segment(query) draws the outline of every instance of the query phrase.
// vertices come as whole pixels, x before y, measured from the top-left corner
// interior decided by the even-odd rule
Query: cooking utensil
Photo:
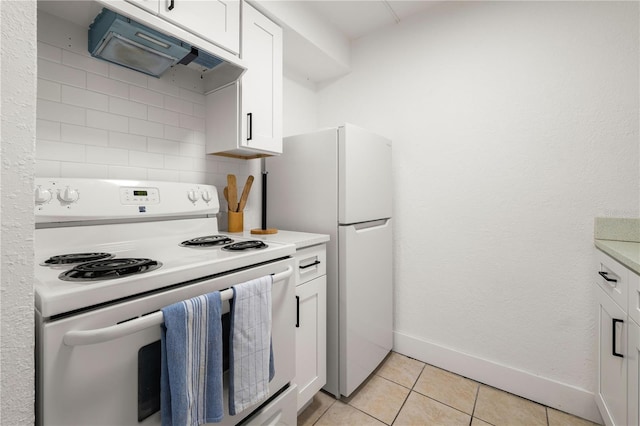
[[[223,190],[224,197],[228,205],[229,202],[228,195],[228,187],[225,186]]]
[[[228,189],[228,200],[229,210],[236,212],[238,207],[237,200],[237,195],[236,176],[232,174],[227,175]]]
[[[254,176],[250,175],[247,179],[245,184],[243,190],[239,203],[238,208],[238,212],[239,212],[243,211],[246,204],[251,187],[254,180]]]

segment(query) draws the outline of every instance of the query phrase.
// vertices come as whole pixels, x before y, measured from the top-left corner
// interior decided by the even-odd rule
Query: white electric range
[[[141,181],[37,178],[35,193],[35,250],[36,262],[35,305],[37,324],[37,424],[109,424],[160,425],[158,355],[161,322],[156,321],[159,309],[170,304],[269,274],[274,275],[272,333],[276,374],[270,385],[273,397],[265,403],[233,416],[226,414],[222,424],[235,424],[247,418],[268,419],[274,416],[295,423],[294,351],[295,302],[291,255],[296,251],[294,245],[253,240],[219,233],[217,217],[219,205],[216,188],[210,185]]]

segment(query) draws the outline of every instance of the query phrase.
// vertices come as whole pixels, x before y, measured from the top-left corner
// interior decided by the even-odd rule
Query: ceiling
[[[344,36],[345,41],[351,42],[379,30],[396,24],[428,9],[441,1],[431,0],[287,0],[281,3],[293,1],[304,8],[321,21],[327,23],[328,27]],[[284,32],[285,55],[284,60],[285,68],[313,82],[320,82],[348,73],[348,63],[343,63],[320,49],[311,41],[285,27]],[[81,25],[88,26],[103,7],[96,2],[72,0],[60,1],[38,0],[38,8],[60,17]],[[278,3],[278,0],[263,0],[263,3]]]
[[[383,28],[395,24],[429,8],[439,2],[428,0],[415,0],[411,1],[399,0],[361,0],[357,1],[347,0],[342,1],[336,0],[299,0],[328,22],[352,41]]]
[[[300,16],[309,18],[305,21],[312,28],[308,33],[304,27],[290,26],[286,20],[280,22],[283,28],[284,44],[284,66],[286,75],[305,82],[320,83],[337,78],[348,73],[350,69],[348,53],[344,57],[344,52],[349,50],[349,46],[352,42],[375,32],[402,22],[429,9],[444,0],[257,0],[260,5],[269,9],[275,4],[279,4],[279,10],[271,15],[277,20],[282,16],[294,11]],[[323,28],[325,36],[318,36],[317,28]],[[337,39],[328,35],[326,31],[340,35]],[[312,21],[318,21],[316,26]],[[346,43],[341,48],[340,43]]]

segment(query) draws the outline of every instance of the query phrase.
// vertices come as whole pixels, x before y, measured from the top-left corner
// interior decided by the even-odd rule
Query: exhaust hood
[[[210,54],[173,37],[166,35],[103,7],[89,27],[88,40],[88,51],[94,57],[138,71],[158,78],[167,70],[177,64],[187,65],[192,62],[204,69],[211,70],[221,65],[230,82],[238,79],[244,70],[238,66],[236,72],[229,73],[229,64]]]

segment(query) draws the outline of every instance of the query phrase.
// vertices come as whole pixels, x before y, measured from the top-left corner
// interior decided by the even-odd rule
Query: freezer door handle
[[[390,218],[386,218],[384,219],[383,219],[372,221],[358,223],[352,224],[352,225],[357,232],[359,231],[370,230],[374,228],[381,228],[387,226],[389,221],[390,221]]]

